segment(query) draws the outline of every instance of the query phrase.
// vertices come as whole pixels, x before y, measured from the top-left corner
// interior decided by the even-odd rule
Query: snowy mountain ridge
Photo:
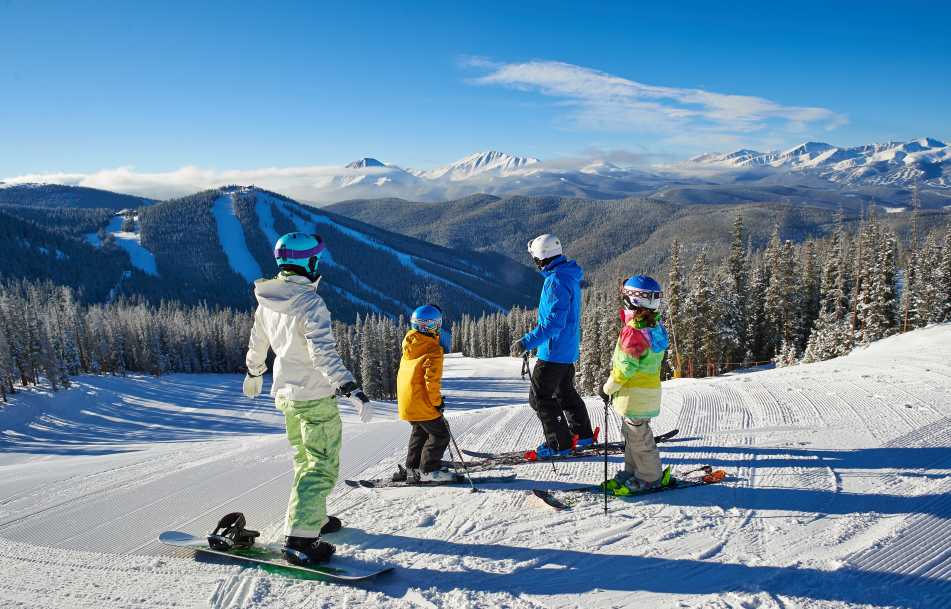
[[[466,180],[489,172],[504,177],[540,163],[539,159],[532,157],[523,157],[491,150],[475,153],[448,165],[428,171],[420,172],[417,176],[432,180],[447,179],[454,181]]]
[[[951,186],[951,146],[934,138],[925,137],[905,142],[891,142],[842,148],[823,142],[808,141],[786,150],[765,152],[743,149],[727,153],[712,153],[695,156],[683,165],[703,165],[727,169],[770,168],[792,172],[813,173],[831,182],[853,184],[860,183],[882,185],[908,185],[916,179],[933,186]]]

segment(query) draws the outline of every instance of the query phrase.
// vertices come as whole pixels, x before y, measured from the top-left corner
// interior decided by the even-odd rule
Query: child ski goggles
[[[442,321],[439,319],[432,319],[428,320],[424,319],[416,319],[411,321],[411,326],[417,331],[425,333],[434,333],[440,329]]]
[[[635,308],[643,308],[655,310],[659,308],[662,300],[662,292],[658,291],[652,291],[622,286],[620,290],[621,295],[626,305]]]

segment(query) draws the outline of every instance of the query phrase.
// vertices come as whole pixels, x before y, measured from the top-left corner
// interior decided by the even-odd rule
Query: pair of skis
[[[467,463],[469,471],[483,471],[502,466],[511,466],[531,463],[560,461],[603,454],[604,444],[595,443],[588,446],[576,448],[569,455],[546,458],[540,458],[532,451],[514,451],[498,453],[479,452],[463,449],[462,453],[479,460]],[[655,443],[662,443],[670,441],[679,433],[678,428],[654,437]],[[608,454],[623,454],[625,445],[623,441],[607,443]],[[452,461],[443,461],[444,468],[459,469],[464,465],[460,462]]]
[[[469,472],[482,472],[502,467],[531,463],[560,461],[603,454],[604,445],[593,444],[585,447],[575,448],[571,454],[549,458],[539,458],[533,455],[534,451],[514,451],[498,453],[490,453],[471,451],[463,449],[462,453],[480,460],[474,462],[442,461],[443,468],[461,471],[467,468]],[[344,480],[345,484],[354,488],[391,488],[445,486],[466,484],[468,481],[463,474],[455,473],[452,480],[436,482],[430,481],[396,480],[385,478],[354,480]],[[515,479],[515,474],[495,476],[479,476],[472,479],[473,483],[493,483],[508,482]],[[675,429],[654,437],[655,443],[668,442],[678,434],[679,430]],[[623,454],[625,443],[621,441],[607,444],[608,454]]]
[[[725,471],[721,469],[714,470],[712,466],[706,465],[701,467],[672,476],[666,485],[653,488],[631,491],[623,495],[608,493],[608,497],[621,498],[636,498],[647,495],[700,486],[704,486],[721,482],[728,476]],[[555,491],[540,489],[532,489],[532,495],[549,507],[558,510],[570,509],[571,504],[558,497],[581,493],[604,494],[603,486],[586,485],[577,487]]]
[[[355,488],[395,488],[418,487],[430,487],[468,484],[468,480],[464,474],[454,473],[451,480],[433,481],[415,480],[407,477],[405,468],[399,464],[398,468],[402,475],[402,479],[383,478],[355,480],[344,480],[346,485]],[[478,476],[472,478],[473,484],[500,483],[509,482],[515,480],[515,473],[495,476]]]

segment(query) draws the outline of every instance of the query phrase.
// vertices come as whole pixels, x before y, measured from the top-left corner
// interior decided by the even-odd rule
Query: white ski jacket
[[[269,346],[275,353],[271,396],[294,400],[317,400],[333,395],[336,389],[353,380],[336,350],[329,311],[316,291],[317,284],[299,276],[282,275],[272,279],[260,279],[255,282],[255,293],[258,303],[246,358],[247,369],[251,375],[260,376],[267,370],[266,359]]]

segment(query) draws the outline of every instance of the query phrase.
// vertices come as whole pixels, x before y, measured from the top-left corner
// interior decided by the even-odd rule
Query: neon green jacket
[[[634,419],[644,419],[656,417],[660,413],[661,396],[660,370],[669,341],[666,329],[658,322],[654,327],[637,327],[643,323],[633,319],[627,319],[622,311],[622,318],[626,322],[620,333],[612,357],[612,372],[604,387],[604,393],[613,396],[613,406],[619,415]]]

